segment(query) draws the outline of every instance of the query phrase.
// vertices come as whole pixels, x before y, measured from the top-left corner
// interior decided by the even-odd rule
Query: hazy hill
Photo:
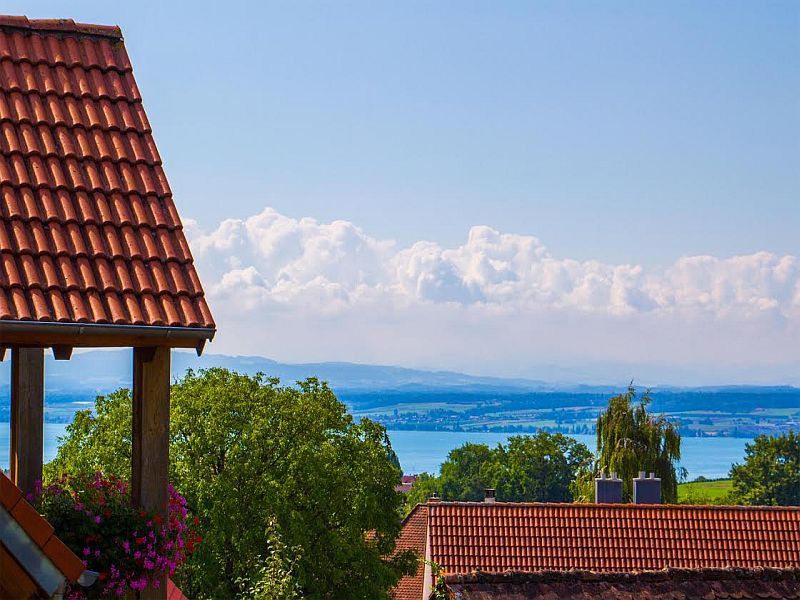
[[[440,407],[469,404],[486,407],[483,411],[499,410],[515,412],[533,408],[545,408],[605,405],[609,396],[624,389],[628,381],[620,381],[619,386],[552,383],[536,380],[483,377],[448,371],[433,371],[387,366],[332,362],[297,364],[282,363],[262,357],[207,354],[198,358],[193,352],[175,351],[173,355],[172,373],[174,378],[180,378],[188,368],[222,367],[249,374],[260,372],[277,377],[286,385],[313,375],[325,381],[354,409],[373,410],[388,406],[431,404]],[[55,361],[48,352],[45,366],[47,399],[49,403],[91,398],[95,395],[131,385],[132,358],[130,350],[76,352],[70,361]],[[800,389],[788,386],[726,386],[687,388],[661,386],[653,390],[658,409],[667,411],[688,410],[692,407],[734,412],[762,407],[800,407]],[[0,364],[0,392],[8,393],[9,361]]]
[[[175,351],[173,355],[172,372],[174,378],[180,378],[187,369],[222,367],[249,374],[260,372],[277,377],[287,384],[312,376],[328,381],[334,389],[365,390],[417,390],[436,389],[459,390],[509,390],[548,391],[556,388],[541,381],[473,376],[455,372],[419,370],[392,366],[365,365],[341,362],[294,364],[280,363],[266,358],[253,356],[233,356],[209,354],[198,357],[192,352]],[[100,393],[130,385],[132,374],[132,356],[130,350],[76,352],[70,361],[55,361],[49,352],[46,357],[46,388],[49,394]],[[0,389],[8,386],[8,360],[0,366]]]

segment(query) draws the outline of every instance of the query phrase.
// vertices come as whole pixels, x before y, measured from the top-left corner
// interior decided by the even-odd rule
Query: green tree
[[[448,458],[440,467],[439,487],[442,499],[465,501],[483,499],[486,487],[493,487],[488,470],[489,465],[496,460],[495,453],[485,444],[466,443],[460,447],[454,449],[448,454]]]
[[[425,472],[417,475],[417,479],[409,492],[405,494],[406,508],[406,513],[410,512],[417,504],[424,503],[435,494],[441,496],[441,488],[438,476]]]
[[[559,433],[540,432],[535,435],[511,436],[507,445],[499,444],[493,449],[484,444],[467,443],[451,451],[442,466],[438,477],[425,473],[417,481],[408,495],[407,504],[408,510],[419,502],[425,502],[435,491],[444,500],[478,501],[483,499],[486,487],[496,489],[498,499],[504,501],[524,501],[563,502],[572,500],[570,485],[581,468],[591,461],[592,455],[585,445]]]
[[[255,557],[253,566],[250,570],[255,573],[253,579],[241,578],[237,580],[237,586],[242,590],[241,597],[253,600],[299,600],[301,591],[294,574],[299,557],[299,550],[295,548],[288,548],[283,542],[274,519],[268,524],[267,531],[268,547],[264,556]]]
[[[416,568],[416,557],[407,552],[392,556],[399,531],[402,499],[393,491],[400,477],[384,427],[365,418],[356,423],[326,385],[312,378],[293,387],[281,387],[278,380],[259,375],[249,377],[220,369],[191,372],[171,388],[170,477],[199,519],[203,541],[181,572],[179,582],[191,598],[231,598],[245,591],[235,581],[257,582],[276,562],[255,560],[260,556],[269,558],[272,530],[279,534],[281,543],[298,554],[290,572],[302,598],[337,599],[384,598],[402,575]],[[78,414],[70,427],[55,459],[47,468],[48,475],[99,470],[125,477],[130,477],[130,451],[131,395],[126,389],[97,400],[94,417],[87,411]]]
[[[510,438],[507,446],[500,445],[496,450],[496,459],[488,469],[492,486],[496,488],[497,497],[505,501],[524,501],[567,502],[572,500],[571,485],[580,469],[591,463],[593,456],[586,446],[560,433],[553,434],[540,432],[533,436],[514,436]]]
[[[745,463],[733,465],[730,474],[733,481],[732,497],[736,502],[747,505],[800,505],[800,434],[791,432],[778,436],[761,435],[745,446]]]
[[[649,390],[638,397],[635,388],[631,386],[626,393],[611,398],[607,410],[597,418],[597,460],[594,472],[585,472],[582,480],[584,487],[591,486],[591,480],[601,469],[607,472],[616,472],[623,481],[623,495],[625,500],[632,501],[632,481],[640,471],[653,472],[661,479],[662,500],[666,503],[676,503],[679,474],[675,466],[681,455],[681,437],[676,425],[663,415],[653,415],[647,410],[651,400]],[[681,469],[680,477],[685,478],[685,470]],[[592,490],[586,492],[586,498],[593,494]]]

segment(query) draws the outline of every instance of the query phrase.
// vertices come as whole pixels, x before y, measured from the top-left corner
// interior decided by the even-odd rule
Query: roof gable
[[[0,324],[17,321],[213,329],[214,326],[152,134],[119,29],[57,20],[30,21],[22,17],[0,17]]]
[[[415,550],[421,559],[415,574],[402,577],[394,591],[394,599],[399,600],[418,600],[422,597],[424,586],[424,564],[426,539],[428,526],[428,506],[417,504],[403,521],[402,528],[396,543],[396,552],[401,552],[407,550]]]

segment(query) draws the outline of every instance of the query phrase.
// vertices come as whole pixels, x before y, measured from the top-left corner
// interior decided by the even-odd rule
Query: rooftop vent
[[[485,491],[485,495],[484,502],[487,503],[495,503],[496,501],[496,490],[492,488],[486,488]]]
[[[655,477],[655,473],[650,473],[648,477],[645,471],[640,471],[638,477],[633,479],[633,500],[635,504],[661,504],[661,479]]]
[[[610,477],[607,477],[605,471],[601,469],[600,477],[595,478],[595,501],[598,503],[622,503],[623,485],[622,480],[617,477],[617,473],[612,472]]]

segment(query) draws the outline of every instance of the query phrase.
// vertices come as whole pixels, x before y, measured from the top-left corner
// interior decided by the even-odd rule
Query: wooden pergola
[[[133,351],[133,405],[131,490],[135,504],[166,513],[168,504],[170,349],[193,348],[199,353],[216,332],[132,72],[119,27],[78,24],[70,20],[29,20],[23,17],[0,17],[0,360],[11,351],[11,479],[27,493],[43,475],[44,351],[51,348],[56,360],[69,360],[74,348],[132,347]],[[147,598],[166,598],[166,584],[139,594]]]

